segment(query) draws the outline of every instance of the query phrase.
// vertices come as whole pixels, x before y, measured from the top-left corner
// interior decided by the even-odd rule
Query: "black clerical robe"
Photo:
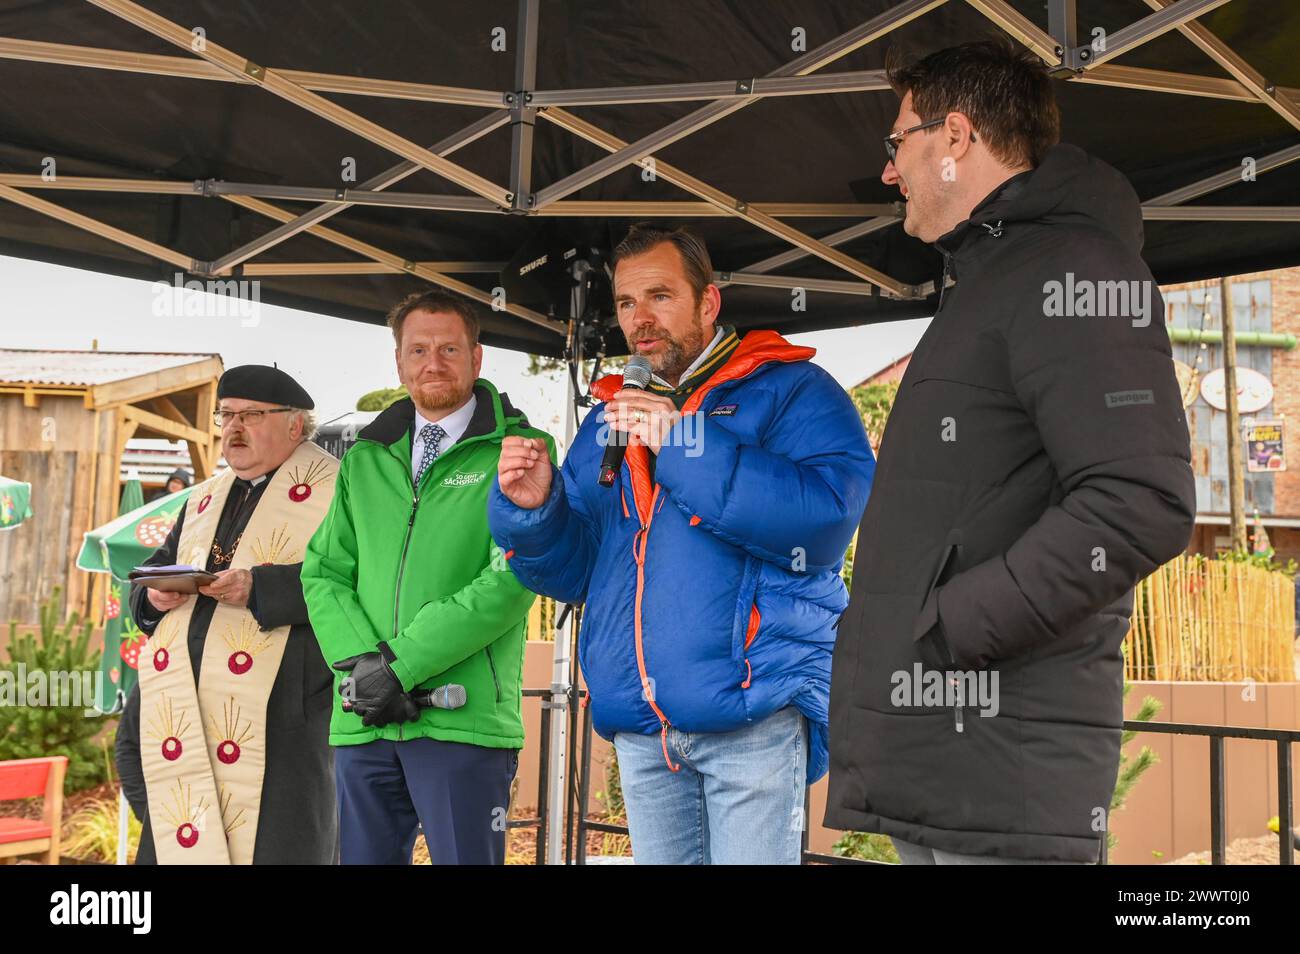
[[[267,706],[267,754],[254,859],[254,864],[331,864],[337,861],[337,812],[332,751],[327,743],[332,700],[333,677],[311,627],[302,593],[299,563],[251,567],[253,583],[247,607],[263,631],[290,624],[288,642]],[[127,699],[116,735],[117,768],[127,800],[144,825],[136,864],[155,864],[154,844],[147,809],[147,790],[140,757],[140,690],[138,684]],[[253,482],[237,479],[228,496],[205,568],[213,573],[228,568],[241,535],[274,471]],[[200,594],[188,628],[189,654],[197,686],[208,627],[217,604],[213,598]],[[151,636],[164,615],[152,607],[144,587],[133,587],[130,596],[131,611],[142,631]],[[150,567],[177,564],[177,549],[185,514],[184,507],[164,542],[144,564]]]

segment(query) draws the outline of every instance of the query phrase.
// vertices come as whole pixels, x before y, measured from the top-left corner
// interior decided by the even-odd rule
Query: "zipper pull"
[[[963,699],[961,693],[962,686],[961,685],[960,677],[954,677],[952,681],[955,690],[954,697],[954,716],[956,733],[964,733],[964,720]]]
[[[419,498],[418,494],[413,497],[411,512],[408,522],[408,531],[413,525],[418,505]]]
[[[943,268],[939,284],[939,296],[936,308],[936,315],[942,308],[949,276],[951,255],[946,250],[943,254]]]

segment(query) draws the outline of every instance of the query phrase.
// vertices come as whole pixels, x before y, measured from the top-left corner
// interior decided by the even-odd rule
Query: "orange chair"
[[[42,819],[37,821],[22,818],[0,817],[0,860],[28,854],[44,853],[47,864],[58,865],[64,781],[68,760],[64,755],[0,762],[0,802],[44,795]]]

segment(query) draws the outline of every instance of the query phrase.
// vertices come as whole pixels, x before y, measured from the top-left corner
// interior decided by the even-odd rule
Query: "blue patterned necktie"
[[[415,476],[415,484],[418,485],[423,474],[438,455],[441,441],[447,436],[443,428],[436,424],[425,424],[420,431],[420,437],[423,442],[423,450],[418,470]]]

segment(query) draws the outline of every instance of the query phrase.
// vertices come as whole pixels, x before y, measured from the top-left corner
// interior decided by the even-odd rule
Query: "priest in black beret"
[[[314,401],[299,383],[276,366],[244,365],[228,369],[219,380],[214,416],[228,468],[194,487],[162,546],[146,561],[146,566],[186,565],[211,572],[218,578],[192,594],[135,587],[130,597],[133,616],[149,639],[138,655],[139,684],[126,703],[115,745],[124,794],[144,826],[136,863],[334,863],[337,856],[337,817],[332,752],[327,743],[333,680],[310,625],[299,576],[306,544],[327,512],[338,461],[310,441],[315,432]]]

